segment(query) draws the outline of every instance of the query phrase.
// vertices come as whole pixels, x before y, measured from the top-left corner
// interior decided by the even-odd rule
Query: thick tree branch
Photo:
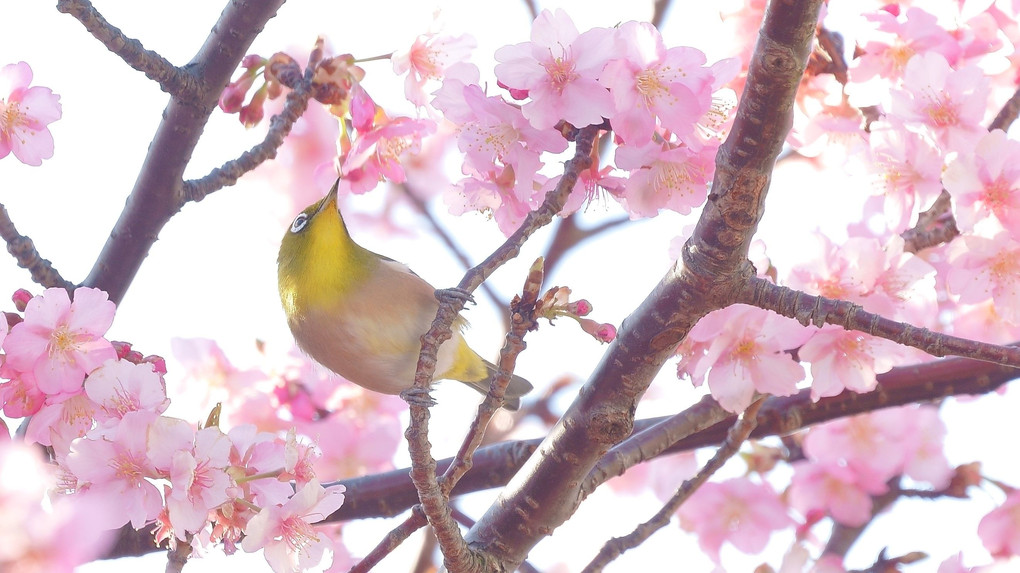
[[[951,396],[984,394],[998,390],[1005,383],[1020,377],[1020,370],[994,364],[961,358],[950,358],[910,366],[898,367],[879,375],[877,389],[864,395],[846,391],[837,396],[812,401],[809,388],[793,396],[767,398],[758,414],[756,427],[750,437],[786,436],[816,424],[891,407],[935,401]],[[346,521],[371,517],[393,517],[411,508],[419,501],[407,467],[384,473],[343,480],[323,485],[345,484],[347,492],[345,503],[327,521]],[[538,448],[542,439],[500,443],[480,448],[474,455],[475,471],[469,472],[452,491],[453,496],[504,486]],[[602,458],[586,480],[604,480],[623,472],[618,468],[629,460],[638,461],[626,451],[639,448],[643,432],[659,424],[686,416],[696,420],[719,406],[710,398],[705,398],[686,412],[675,416],[635,421],[634,444],[624,441]],[[667,454],[720,445],[737,417],[727,413],[725,417],[709,427],[680,439],[661,453]],[[107,558],[139,555],[157,551],[150,532],[136,531],[128,526],[121,530],[117,545],[107,554]],[[437,462],[437,472],[443,472],[452,462],[452,457]],[[583,489],[593,487],[589,481]]]
[[[200,83],[195,76],[175,66],[158,53],[145,49],[141,42],[122,33],[120,29],[109,23],[93,6],[88,0],[57,0],[57,10],[70,15],[79,20],[86,30],[98,40],[111,52],[117,55],[132,68],[143,73],[150,79],[158,83],[162,90],[185,101],[199,102],[201,98]]]
[[[177,211],[182,202],[182,176],[205,125],[216,106],[220,94],[253,40],[282,4],[284,0],[269,0],[264,2],[229,2],[201,48],[185,68],[199,87],[193,97],[184,99],[173,96],[164,113],[132,191],[128,197],[124,208],[84,285],[100,288],[108,292],[113,303],[120,303],[162,228]]]
[[[75,288],[74,284],[64,279],[49,260],[42,258],[29,237],[22,235],[18,232],[4,205],[0,202],[0,236],[7,245],[7,250],[15,259],[19,267],[27,269],[30,273],[33,281],[46,288],[55,287],[63,288],[70,293]]]
[[[500,570],[513,570],[534,545],[573,514],[581,500],[581,484],[595,465],[611,447],[630,435],[637,401],[657,372],[696,321],[710,311],[730,304],[753,271],[747,261],[748,246],[761,215],[772,168],[791,124],[793,100],[808,57],[815,30],[820,1],[791,3],[773,2],[769,6],[749,70],[748,79],[731,134],[717,154],[715,182],[694,235],[684,248],[683,261],[670,271],[622,325],[620,332],[570,408],[518,475],[528,477],[513,481],[467,535],[471,546],[496,556]]]

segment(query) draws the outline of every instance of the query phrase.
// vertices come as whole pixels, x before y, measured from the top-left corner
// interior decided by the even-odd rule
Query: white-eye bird
[[[439,307],[434,288],[405,265],[363,248],[352,240],[338,209],[338,180],[327,195],[298,214],[282,240],[278,260],[278,279],[280,296],[289,326],[299,347],[323,366],[364,388],[388,394],[397,394],[412,386],[423,335],[429,329]],[[485,395],[496,368],[468,346],[461,333],[467,321],[459,315],[453,324],[452,337],[439,348],[434,379],[457,379]],[[532,389],[531,384],[519,376],[513,376],[506,391],[505,409],[517,410],[522,396]]]

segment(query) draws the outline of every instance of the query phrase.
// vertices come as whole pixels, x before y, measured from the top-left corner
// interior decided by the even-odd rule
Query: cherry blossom
[[[985,219],[994,217],[1014,238],[1020,237],[1020,141],[1008,138],[1004,131],[996,129],[983,136],[972,150],[965,150],[947,165],[942,181],[952,197],[953,212],[959,229],[964,232],[972,231]]]
[[[86,375],[107,360],[116,358],[116,353],[111,344],[103,336],[113,321],[115,306],[104,291],[91,288],[79,288],[75,290],[73,303],[64,289],[50,288],[31,300],[26,308],[24,321],[12,328],[3,345],[7,353],[7,365],[17,370],[32,372],[40,390],[49,394],[78,391]]]
[[[1004,231],[989,238],[975,235],[965,235],[957,238],[949,245],[949,261],[950,267],[946,281],[947,289],[960,303],[975,304],[991,299],[1002,318],[1014,325],[1020,324],[1020,257],[1020,243],[1008,237]]]
[[[978,525],[977,533],[986,549],[994,556],[1002,557],[1020,555],[1020,490],[1016,490],[1008,494],[1004,502],[982,518]]]
[[[695,208],[704,203],[708,193],[708,185],[714,173],[714,153],[696,152],[685,146],[673,147],[650,143],[639,147],[623,146],[617,148],[615,159],[618,168],[630,171],[630,176],[621,193],[623,202],[632,219],[656,216],[660,209],[670,209],[682,214],[688,214]]]
[[[391,120],[378,123],[369,131],[359,134],[347,156],[343,159],[341,167],[343,175],[341,184],[345,192],[364,193],[372,189],[382,180],[400,183],[406,179],[400,161],[405,153],[416,153],[420,148],[422,137],[435,130],[435,123],[429,120],[398,117]]]
[[[940,144],[954,150],[964,149],[976,143],[986,131],[980,124],[986,105],[988,81],[979,68],[969,64],[955,71],[941,54],[926,51],[911,58],[904,72],[903,89],[892,91],[890,113],[908,127],[922,129],[933,134]]]
[[[323,488],[317,480],[312,480],[283,504],[266,507],[248,522],[241,546],[247,553],[263,548],[266,560],[276,573],[297,573],[322,562],[325,552],[333,550],[331,540],[318,532],[311,524],[323,520],[339,508],[344,500],[344,485]]]
[[[32,69],[25,61],[0,67],[0,158],[7,157],[12,151],[18,160],[28,165],[39,166],[43,160],[53,157],[54,143],[47,125],[61,118],[62,112],[59,95],[53,94],[51,89],[39,86],[30,87],[33,77]]]
[[[430,31],[425,34],[419,35],[408,49],[395,52],[391,57],[394,73],[399,74],[408,74],[405,80],[405,97],[414,104],[420,107],[426,104],[428,97],[425,91],[425,85],[430,80],[442,80],[448,67],[467,58],[476,45],[474,38],[468,35],[455,36],[446,36],[434,31]]]
[[[790,505],[804,515],[816,510],[821,510],[831,515],[833,519],[842,524],[853,527],[865,524],[871,517],[872,503],[871,496],[886,492],[885,484],[874,484],[868,480],[861,481],[857,473],[847,467],[831,463],[819,463],[807,461],[793,463],[794,473],[788,493]]]
[[[703,357],[699,358],[689,374],[695,385],[700,385],[706,369],[710,368],[707,379],[712,394],[726,410],[740,412],[749,406],[755,391],[783,396],[794,394],[797,390],[797,384],[806,375],[803,368],[784,351],[802,344],[812,333],[794,321],[760,309],[744,305],[734,305],[725,309],[713,312],[703,318],[691,331],[687,338],[705,345]]]
[[[156,372],[151,364],[134,364],[125,360],[117,360],[108,362],[91,373],[85,382],[85,392],[91,400],[99,406],[96,416],[97,421],[101,423],[122,418],[127,412],[147,410],[160,415],[170,404],[162,377]]]
[[[793,525],[793,521],[787,514],[787,509],[769,483],[754,482],[747,478],[737,478],[719,482],[710,482],[703,485],[680,507],[679,513],[681,528],[697,533],[700,547],[718,563],[720,548],[725,541],[742,551],[748,553],[758,553],[764,549],[773,532]]]
[[[893,342],[856,331],[848,331],[838,326],[826,325],[814,334],[799,350],[800,359],[811,363],[812,382],[811,391],[812,399],[816,401],[821,397],[834,396],[847,389],[857,392],[867,392],[874,389],[877,383],[876,375],[887,371],[909,354]]]
[[[613,29],[595,28],[581,34],[565,11],[558,9],[554,13],[544,9],[532,24],[531,41],[499,48],[494,55],[499,63],[495,68],[496,76],[503,85],[519,90],[526,90],[531,101],[523,105],[524,116],[538,129],[552,128],[560,119],[578,127],[601,123],[604,117],[610,116],[615,108],[609,93],[597,80],[609,58],[614,55],[616,42]]]
[[[872,161],[868,162],[868,167],[876,176],[878,181],[872,192],[884,198],[882,213],[892,231],[900,232],[916,221],[918,213],[931,207],[942,191],[943,158],[934,143],[926,136],[886,122],[872,124],[869,141]]]
[[[86,437],[73,440],[66,461],[66,466],[77,480],[77,487],[81,495],[123,509],[107,516],[110,520],[97,522],[96,526],[110,529],[115,528],[130,522],[136,530],[158,515],[163,505],[159,490],[148,478],[156,478],[159,474],[148,457],[147,446],[149,430],[158,417],[151,412],[142,411],[126,413],[116,427],[97,439]]]
[[[657,117],[664,128],[674,133],[681,141],[689,142],[694,134],[694,126],[702,115],[710,108],[714,80],[712,71],[704,66],[707,60],[702,51],[689,47],[675,47],[667,49],[657,29],[648,23],[631,21],[620,25],[617,34],[623,49],[623,57],[610,60],[598,80],[612,92],[616,110],[611,118],[614,132],[626,143],[647,142],[655,131]]]

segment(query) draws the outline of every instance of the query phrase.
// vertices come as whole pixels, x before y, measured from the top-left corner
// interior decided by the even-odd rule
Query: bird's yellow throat
[[[279,287],[282,304],[288,318],[299,319],[307,313],[332,307],[366,278],[378,263],[378,258],[352,241],[337,208],[337,189],[335,185],[332,191],[321,201],[304,210],[305,219],[299,217],[283,239],[278,259]],[[298,228],[300,220],[302,227]]]

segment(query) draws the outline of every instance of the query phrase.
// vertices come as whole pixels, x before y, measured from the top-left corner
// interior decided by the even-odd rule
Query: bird
[[[359,246],[350,235],[338,207],[339,178],[327,195],[304,209],[296,216],[282,239],[278,259],[278,288],[288,325],[299,348],[322,366],[363,388],[387,394],[398,394],[412,387],[423,336],[431,326],[439,307],[435,288],[404,264]],[[438,350],[434,380],[457,380],[485,395],[497,368],[469,347],[462,333],[468,322],[460,315],[453,322],[452,335]],[[517,410],[523,397],[533,386],[522,377],[513,375],[508,385],[503,408]]]

